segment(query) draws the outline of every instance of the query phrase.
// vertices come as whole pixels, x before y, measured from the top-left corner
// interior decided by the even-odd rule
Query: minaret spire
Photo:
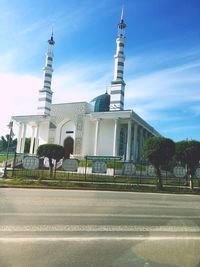
[[[124,6],[122,6],[121,17],[121,21],[123,21],[124,13]]]
[[[46,54],[46,61],[44,69],[43,67],[44,73],[44,84],[42,89],[40,90],[39,91],[38,108],[38,114],[41,115],[50,115],[51,110],[52,96],[53,92],[51,90],[51,85],[53,69],[52,66],[54,54],[53,53],[53,48],[55,43],[53,33],[53,28],[52,31],[50,39],[48,41],[48,46]]]
[[[123,79],[124,69],[125,56],[124,54],[125,38],[125,33],[126,25],[124,22],[124,8],[122,7],[120,23],[119,21],[118,26],[118,32],[116,42],[117,46],[116,47],[116,53],[114,57],[114,78],[112,82],[111,83],[111,93],[110,110],[124,110],[124,97],[125,83]]]

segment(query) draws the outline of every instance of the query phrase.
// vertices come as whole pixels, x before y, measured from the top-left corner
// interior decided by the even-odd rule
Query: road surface
[[[200,266],[200,196],[139,193],[83,191],[28,189],[6,189],[0,188],[0,267],[30,267],[35,266],[54,267],[61,266],[90,267],[97,266],[108,267],[112,266],[116,267],[137,266],[153,267],[164,266],[196,267]]]

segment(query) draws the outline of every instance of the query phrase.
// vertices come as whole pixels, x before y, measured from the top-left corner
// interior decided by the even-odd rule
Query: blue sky
[[[125,53],[126,57],[124,78],[126,83],[125,104],[126,109],[132,109],[163,135],[176,141],[186,139],[186,138],[200,140],[200,4],[200,0],[103,0],[99,1],[91,0],[37,0],[33,1],[23,0],[0,0],[0,63],[1,101],[0,110],[1,114],[0,125],[0,135],[4,135],[8,132],[7,125],[12,115],[36,114],[38,91],[43,86],[43,78],[42,67],[44,66],[47,43],[53,25],[56,44],[54,51],[53,95],[53,103],[58,103],[76,101],[89,101],[98,95],[110,90],[110,83],[113,78],[114,56],[116,46],[115,39],[122,5],[124,5],[125,13],[125,21],[127,25]]]

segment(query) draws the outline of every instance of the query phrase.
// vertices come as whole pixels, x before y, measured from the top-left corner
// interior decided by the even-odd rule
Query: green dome
[[[94,112],[102,112],[109,111],[110,101],[110,96],[106,91],[106,93],[101,95],[94,98],[90,103],[93,104],[94,108]]]

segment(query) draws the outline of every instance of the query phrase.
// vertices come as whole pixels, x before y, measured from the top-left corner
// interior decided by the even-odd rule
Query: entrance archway
[[[64,158],[67,159],[71,158],[70,157],[70,154],[73,154],[74,146],[74,141],[72,137],[67,137],[64,142],[64,146],[65,154]]]

